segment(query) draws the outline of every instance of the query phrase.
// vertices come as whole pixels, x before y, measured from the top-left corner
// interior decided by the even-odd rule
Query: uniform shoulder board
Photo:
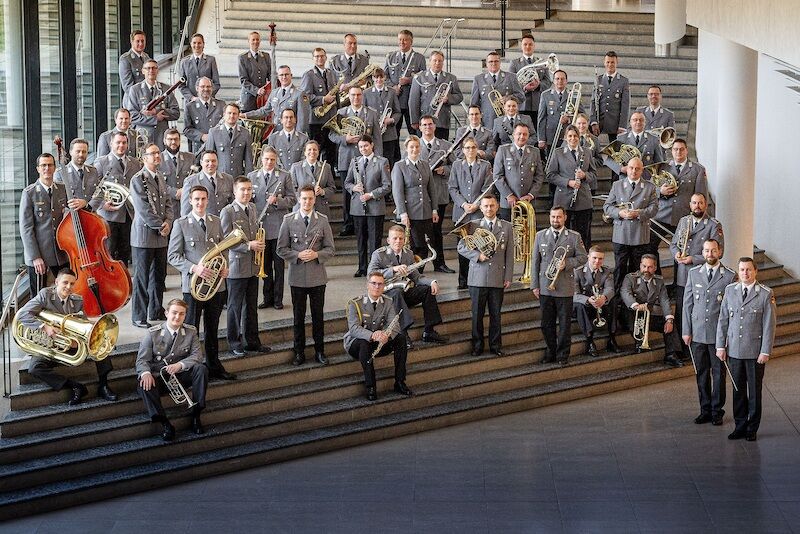
[[[316,212],[318,216],[322,217],[326,219],[328,218],[327,215],[324,214],[319,212]]]
[[[734,275],[736,275],[736,272],[726,266],[723,266],[724,269],[728,272]]]
[[[729,288],[738,284],[738,281],[734,281],[726,286],[726,291]]]
[[[82,301],[83,299],[84,298],[80,295],[72,293],[69,297],[72,300],[78,301]]]
[[[700,265],[695,266],[689,269],[690,273],[692,271],[696,271],[700,269],[704,266],[704,264],[700,264]]]
[[[654,274],[653,277],[655,279],[662,279],[663,281],[663,276],[658,274]]]
[[[162,325],[157,325],[153,326],[152,325],[149,329],[148,327],[148,331],[152,332],[156,332],[160,330],[162,327]]]
[[[283,218],[286,219],[294,216],[295,214],[296,216],[296,212],[292,212],[285,214]]]
[[[379,248],[376,251],[381,253],[386,251],[388,248],[388,246],[383,246]]]
[[[641,272],[640,271],[636,271],[628,274],[632,276],[635,278],[637,278],[641,276]]]
[[[184,323],[183,326],[185,328],[196,333],[197,331],[196,327],[195,326],[190,324]]]
[[[575,236],[580,237],[580,234],[576,231],[569,229],[567,229],[568,233],[568,235],[572,235]]]
[[[772,291],[773,290],[769,287],[761,283],[757,284],[763,289],[771,293]]]
[[[391,297],[384,294],[383,297],[383,298],[388,304],[392,304],[393,301]]]
[[[37,186],[38,182],[38,181],[31,184],[30,184],[23,189],[23,192],[29,192],[31,191]]]

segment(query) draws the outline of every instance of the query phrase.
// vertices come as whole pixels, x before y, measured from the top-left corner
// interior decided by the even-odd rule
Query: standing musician
[[[291,109],[284,109],[280,116],[280,121],[283,127],[279,130],[272,132],[268,138],[267,144],[275,149],[278,154],[278,158],[279,168],[288,172],[294,164],[302,160],[304,153],[304,149],[309,140],[307,133],[296,130],[296,121],[295,112]]]
[[[111,139],[112,153],[95,160],[97,172],[103,177],[101,182],[111,182],[119,184],[129,190],[131,178],[141,170],[143,164],[138,160],[128,155],[128,136],[122,132],[116,132]],[[127,265],[131,262],[130,234],[132,221],[134,216],[134,209],[131,201],[127,201],[121,206],[113,206],[109,203],[105,203],[98,210],[98,214],[105,219],[109,226],[108,250],[114,259],[122,261]]]
[[[335,72],[337,79],[342,79],[344,83],[341,87],[341,91],[349,93],[350,86],[350,82],[361,74],[366,69],[369,64],[369,55],[358,53],[357,39],[354,34],[349,33],[344,35],[344,53],[335,56],[331,59],[329,67]]]
[[[304,160],[293,164],[290,169],[293,191],[293,196],[297,201],[291,210],[296,211],[299,207],[299,192],[302,187],[308,185],[312,187],[316,197],[314,210],[330,218],[330,200],[334,197],[336,188],[330,164],[319,160],[320,144],[314,141],[307,141],[304,147]]]
[[[570,91],[567,87],[568,76],[564,70],[557,70],[554,74],[554,84],[549,90],[542,92],[538,109],[537,125],[538,139],[538,147],[549,151],[553,145],[557,147],[561,146],[566,126],[571,124],[572,117],[566,114]],[[561,138],[555,139],[559,123],[562,125]],[[578,112],[584,112],[583,106],[578,101]]]
[[[616,140],[617,135],[624,132],[626,121],[629,117],[630,107],[630,98],[629,79],[617,72],[618,57],[615,51],[608,51],[604,58],[605,73],[597,77],[595,95],[593,93],[589,116],[592,132],[596,137],[603,133],[607,134],[610,142]]]
[[[485,61],[487,72],[475,76],[472,87],[470,105],[477,105],[481,108],[484,126],[491,128],[496,117],[498,116],[493,107],[489,94],[493,91],[498,91],[504,101],[511,96],[518,102],[522,102],[525,96],[515,74],[501,70],[501,62],[499,53],[493,51],[487,54]]]
[[[398,331],[387,331],[395,319],[397,314],[391,298],[383,294],[385,282],[383,273],[371,272],[367,284],[367,293],[362,297],[350,300],[347,306],[348,331],[344,334],[344,347],[351,357],[360,361],[363,369],[367,393],[366,398],[370,401],[377,401],[377,392],[375,372],[373,362],[373,353],[381,347],[375,356],[382,356],[392,352],[394,356],[394,390],[402,395],[411,396],[413,391],[405,384],[407,349],[404,332]]]
[[[664,161],[663,150],[660,144],[659,138],[646,132],[644,129],[645,120],[643,112],[633,112],[630,118],[630,129],[616,137],[621,143],[631,145],[637,148],[640,152],[643,165],[649,165]],[[627,165],[621,165],[608,156],[604,156],[605,161],[604,164],[611,169],[614,173],[624,175],[629,172]],[[649,171],[645,171],[645,179],[650,179],[650,175]]]
[[[645,128],[647,130],[670,127],[675,129],[675,121],[673,112],[670,110],[661,106],[662,98],[662,93],[661,88],[657,85],[651,85],[647,91],[648,106],[643,106],[636,109],[636,111],[644,113],[646,121]]]
[[[541,93],[549,88],[552,84],[549,69],[545,68],[537,68],[539,80],[533,80],[522,88],[525,95],[522,104],[523,109],[522,113],[526,115],[533,121],[537,120]],[[535,41],[533,36],[529,34],[523,36],[520,42],[520,47],[522,56],[511,61],[509,68],[510,73],[515,74],[524,67],[538,62],[541,59],[533,55],[535,50]]]
[[[327,57],[326,52],[323,48],[317,47],[312,52],[314,66],[303,74],[300,86],[301,91],[308,96],[312,112],[309,116],[309,128],[307,132],[310,138],[318,142],[321,147],[322,159],[335,163],[336,153],[336,148],[330,140],[322,127],[337,111],[336,106],[331,106],[330,110],[321,117],[312,111],[318,107],[331,104],[337,97],[333,94],[329,94],[337,81],[332,69],[326,68]]]
[[[282,117],[284,111],[290,109],[294,112],[299,130],[307,133],[309,124],[311,111],[309,96],[293,85],[291,69],[285,65],[280,65],[277,72],[279,87],[273,88],[268,100],[261,108],[245,113],[245,118],[252,119],[265,120],[270,113],[275,117]],[[274,132],[279,132],[282,125],[274,124]]]
[[[89,145],[87,139],[77,138],[71,141],[69,148],[70,162],[56,171],[54,175],[54,181],[65,186],[67,198],[67,206],[71,209],[87,209],[95,212],[105,202],[102,198],[93,196],[100,181],[100,176],[94,166],[85,163],[87,158]]]
[[[186,83],[180,87],[180,91],[183,96],[185,105],[197,100],[199,96],[196,85],[198,80],[205,77],[211,81],[213,85],[213,91],[212,95],[216,95],[221,87],[216,60],[213,56],[208,55],[204,53],[205,42],[203,34],[195,33],[191,38],[190,44],[193,54],[180,61],[180,76],[186,80]]]
[[[467,137],[475,140],[477,148],[477,156],[482,159],[492,162],[496,152],[496,147],[493,132],[482,125],[482,115],[479,106],[470,106],[468,109],[468,126],[463,126],[458,128],[455,138],[459,140],[466,130],[471,130]],[[456,157],[460,159],[464,158],[463,144],[456,152]]]
[[[64,185],[52,181],[55,168],[55,157],[48,153],[43,153],[37,159],[38,180],[24,189],[20,199],[19,213],[20,235],[30,284],[31,294],[35,294],[45,287],[48,268],[54,277],[63,269],[69,266],[69,260],[66,253],[59,249],[56,240],[56,231],[63,218],[67,202],[67,198]]]
[[[541,362],[546,363],[557,361],[562,365],[567,365],[571,345],[570,332],[576,269],[586,263],[587,255],[579,233],[565,228],[566,212],[564,206],[554,205],[549,212],[550,227],[537,232],[532,250],[533,262],[531,278],[531,288],[535,297],[541,301],[542,322],[541,327],[547,348]]]
[[[207,211],[219,217],[224,207],[232,203],[234,199],[234,181],[232,175],[218,171],[218,164],[217,153],[213,151],[203,151],[200,159],[202,170],[186,178],[183,183],[181,198],[181,214],[186,215],[192,211],[189,195],[191,188],[197,185],[202,185],[209,193]]]
[[[143,69],[144,63],[151,58],[144,50],[146,46],[146,36],[143,30],[134,30],[130,36],[131,49],[120,56],[118,68],[119,73],[120,85],[123,93],[127,93],[128,89],[134,85],[143,81],[145,76]]]
[[[372,137],[364,135],[358,144],[361,156],[352,160],[343,186],[351,195],[350,213],[353,218],[357,240],[358,258],[358,267],[355,277],[366,276],[369,258],[380,245],[382,236],[386,210],[385,198],[391,191],[390,166],[386,158],[374,155]]]
[[[419,127],[422,132],[420,157],[428,162],[431,167],[431,173],[435,194],[431,200],[431,204],[436,207],[439,218],[433,224],[432,244],[437,256],[433,263],[434,270],[438,272],[449,273],[455,272],[446,265],[444,256],[443,241],[443,224],[447,207],[450,201],[448,189],[448,183],[451,164],[454,160],[454,154],[450,154],[438,167],[433,168],[434,163],[447,152],[452,145],[449,141],[439,139],[434,136],[435,128],[434,118],[426,114],[420,120]]]
[[[409,107],[409,99],[414,76],[426,69],[426,61],[424,55],[413,50],[413,33],[406,28],[398,33],[398,50],[387,54],[384,70],[387,77],[387,84],[395,93],[399,100],[401,117],[394,123],[398,137],[404,120],[409,134],[419,135],[411,125],[411,117]],[[398,160],[400,156],[398,152]]]
[[[374,85],[364,93],[364,104],[375,111],[378,115],[380,127],[382,131],[382,153],[392,167],[400,158],[400,151],[398,135],[399,128],[394,127],[402,118],[398,96],[392,88],[384,85],[386,75],[382,69],[376,69],[372,77]]]
[[[51,337],[62,332],[59,328],[43,322],[37,316],[43,309],[63,315],[76,315],[84,318],[82,297],[72,292],[77,279],[75,273],[68,268],[63,268],[57,274],[54,286],[43,288],[17,312],[17,320],[25,327],[36,330],[43,330],[46,335]],[[79,405],[89,391],[83,384],[63,376],[53,370],[59,364],[55,361],[32,355],[27,372],[33,377],[45,383],[53,390],[71,389],[72,394],[68,402],[70,406]],[[98,376],[98,396],[110,401],[117,401],[117,396],[108,385],[108,375],[113,368],[110,357],[95,362]]]
[[[435,296],[441,292],[437,280],[427,278],[416,269],[409,268],[415,263],[413,253],[405,248],[405,229],[398,225],[394,225],[389,229],[387,241],[388,245],[375,250],[371,255],[369,266],[369,273],[380,272],[386,280],[405,278],[413,284],[407,288],[398,286],[384,290],[385,294],[391,298],[391,302],[397,313],[402,313],[399,327],[404,332],[408,349],[413,346],[408,330],[414,323],[410,308],[420,303],[423,309],[424,321],[423,341],[444,344],[449,340],[435,331],[435,327],[443,322]]]
[[[686,282],[688,289],[683,295],[682,300],[676,300],[676,312],[682,303],[683,310],[682,325],[682,339],[691,349],[691,355],[697,370],[696,379],[701,413],[693,420],[697,424],[703,424],[710,421],[714,426],[721,426],[725,411],[724,407],[726,400],[726,373],[721,360],[715,357],[716,335],[721,306],[726,287],[734,282],[736,273],[722,264],[720,258],[722,252],[720,243],[716,239],[710,238],[703,241],[702,256],[706,262],[689,270]]]
[[[212,97],[213,86],[210,79],[206,77],[197,78],[196,87],[197,97],[185,100],[184,109],[184,115],[185,127],[183,131],[189,142],[189,149],[195,153],[199,152],[206,144],[210,130],[222,122],[226,106],[225,101]]]
[[[266,94],[266,83],[270,81],[271,69],[271,59],[268,53],[260,50],[261,37],[258,31],[251,31],[248,37],[249,49],[238,56],[238,73],[241,86],[240,94],[241,112],[247,112],[257,108],[257,98]]]
[[[306,299],[310,301],[312,329],[316,361],[325,366],[329,363],[324,353],[324,320],[323,316],[325,292],[328,279],[325,264],[335,253],[332,231],[327,217],[313,209],[316,197],[312,186],[306,185],[299,189],[299,197],[300,207],[298,211],[285,216],[280,227],[276,253],[289,263],[288,276],[292,299],[293,315],[294,358],[291,363],[296,366],[302,365],[305,361],[304,351],[306,342],[305,329]]]
[[[573,298],[573,306],[580,329],[587,341],[587,352],[592,357],[598,357],[599,355],[594,339],[594,333],[602,327],[602,322],[606,322],[609,338],[606,347],[608,351],[615,353],[621,352],[614,337],[616,318],[611,302],[615,294],[612,271],[603,266],[605,254],[598,246],[594,245],[588,250],[588,259],[585,265],[574,269],[575,288]]]
[[[188,305],[187,321],[199,331],[201,315],[204,319],[204,348],[210,377],[232,380],[236,377],[227,372],[219,359],[218,327],[223,306],[227,299],[226,287],[224,279],[217,291],[207,301],[197,300],[192,296],[190,279],[195,275],[203,279],[212,279],[216,276],[226,278],[228,273],[227,267],[216,273],[201,262],[204,255],[219,244],[224,238],[220,218],[206,212],[208,204],[208,192],[201,184],[191,187],[188,195],[192,206],[192,212],[176,220],[171,232],[168,253],[168,262],[181,273],[181,290],[185,301]]]
[[[517,124],[514,129],[513,143],[500,146],[494,161],[493,176],[497,181],[496,186],[501,197],[500,204],[500,218],[510,222],[512,209],[518,200],[533,202],[544,180],[544,171],[539,150],[528,145],[530,132],[528,127],[524,124]]]
[[[620,290],[620,295],[630,315],[629,321],[632,333],[637,330],[635,312],[650,312],[649,321],[640,313],[642,324],[641,334],[648,336],[644,326],[648,322],[649,331],[663,332],[664,336],[665,349],[664,363],[672,367],[682,367],[681,357],[682,351],[681,342],[677,331],[674,327],[674,317],[671,313],[670,303],[663,277],[654,273],[658,257],[650,254],[643,254],[639,270],[626,275]],[[642,352],[641,341],[637,340],[637,352]]]
[[[435,186],[429,164],[420,158],[420,142],[418,137],[411,135],[405,140],[406,158],[397,163],[392,170],[392,194],[396,207],[396,214],[401,222],[409,231],[411,239],[411,248],[415,255],[426,257],[428,253],[426,238],[433,239],[433,223],[438,221],[440,216],[432,200],[436,198]]]
[[[296,205],[295,192],[290,173],[277,168],[278,152],[271,146],[262,147],[261,157],[262,169],[251,172],[248,176],[253,184],[253,198],[259,217],[264,217],[258,223],[264,228],[266,235],[266,247],[264,253],[264,265],[263,269],[266,274],[262,288],[263,301],[257,307],[263,309],[273,307],[278,310],[283,309],[284,279],[284,260],[276,253],[278,233],[283,218]]]
[[[498,203],[494,196],[488,194],[481,201],[480,207],[484,218],[468,222],[468,230],[473,233],[478,228],[482,228],[492,233],[497,241],[497,247],[492,255],[488,255],[477,248],[471,250],[463,237],[458,244],[458,253],[470,259],[468,285],[471,299],[472,319],[472,330],[471,339],[473,356],[480,356],[484,349],[484,333],[483,320],[488,303],[489,319],[489,347],[491,352],[498,356],[503,356],[501,332],[501,310],[504,297],[504,290],[510,286],[513,277],[514,259],[514,239],[512,224],[497,217]]]
[[[255,237],[259,225],[255,204],[251,203],[253,188],[250,178],[239,176],[234,180],[234,201],[223,208],[220,216],[224,235],[229,235],[237,226],[245,233],[247,241],[228,250],[228,262],[229,268],[227,280],[228,289],[227,312],[227,334],[229,346],[236,356],[243,356],[249,351],[260,353],[267,353],[271,351],[270,347],[261,344],[258,331],[257,301],[258,295],[258,267],[255,263],[255,252],[265,251],[266,244]]]
[[[602,157],[600,153],[602,148],[597,137],[592,134],[589,128],[589,124],[588,117],[583,113],[579,113],[576,119],[575,126],[578,130],[580,138],[579,145],[584,148],[591,151],[593,163],[596,170],[604,165]]]
[[[744,257],[739,259],[738,266],[739,282],[727,286],[721,305],[716,337],[716,355],[723,362],[728,361],[733,382],[737,385],[733,393],[733,405],[735,430],[727,436],[729,440],[745,439],[749,441],[756,441],[761,419],[762,403],[762,385],[765,367],[771,355],[775,335],[777,311],[774,294],[771,289],[756,281],[758,267],[752,258]]]
[[[175,376],[184,387],[191,387],[194,405],[191,412],[191,426],[194,433],[199,435],[205,432],[199,415],[205,407],[205,401],[208,379],[208,370],[203,363],[203,357],[200,345],[198,332],[194,326],[184,323],[188,307],[187,303],[179,299],[173,299],[168,303],[167,318],[163,324],[151,327],[141,343],[136,361],[136,371],[139,379],[138,392],[144,403],[151,421],[161,423],[162,427],[161,437],[166,443],[175,439],[175,429],[169,421],[161,402],[161,394],[166,391],[166,386],[160,375],[162,368],[166,368],[166,373]]]
[[[97,141],[95,158],[97,159],[111,152],[111,138],[117,132],[121,132],[126,134],[128,138],[128,155],[132,157],[137,157],[136,151],[137,147],[136,143],[137,135],[136,130],[130,128],[131,120],[130,112],[124,108],[118,108],[114,115],[115,127],[100,134]]]
[[[223,119],[223,123],[210,129],[205,145],[205,151],[215,151],[219,160],[220,171],[237,177],[252,171],[253,163],[250,134],[247,129],[238,124],[240,110],[237,104],[231,103],[226,105]]]
[[[168,85],[157,81],[159,68],[156,60],[148,59],[144,64],[143,69],[145,77],[143,81],[132,86],[126,90],[122,106],[131,112],[131,124],[141,133],[146,134],[149,141],[156,143],[159,149],[163,149],[163,134],[169,127],[169,121],[179,120],[180,114],[180,109],[174,93],[170,94],[163,102],[151,110],[146,110],[151,101],[167,92]]]
[[[497,147],[513,142],[513,136],[514,130],[517,124],[523,124],[529,127],[529,132],[535,133],[535,129],[533,123],[527,115],[521,115],[518,110],[518,102],[513,98],[510,97],[503,102],[504,115],[500,117],[495,118],[492,126],[493,144]],[[534,139],[535,135],[531,135],[528,140],[528,144],[535,145]]]
[[[131,178],[131,198],[134,208],[134,218],[132,223],[130,240],[134,273],[132,307],[132,320],[135,327],[149,328],[147,320],[154,321],[164,320],[164,310],[162,304],[165,285],[168,241],[174,217],[174,213],[165,178],[159,169],[161,161],[161,153],[156,143],[149,143],[144,151],[144,167]]]
[[[592,191],[597,188],[597,177],[591,152],[588,148],[581,147],[579,142],[580,138],[577,128],[570,124],[566,129],[565,136],[566,142],[562,148],[557,148],[547,170],[547,180],[556,187],[553,199],[554,205],[560,205],[565,207],[567,216],[567,227],[579,233],[585,245],[590,248],[592,242],[591,227],[593,206]]]
[[[194,153],[180,151],[181,137],[177,129],[171,128],[164,133],[164,143],[165,147],[162,152],[160,169],[166,179],[169,193],[173,200],[174,221],[181,216],[181,199],[185,179],[196,170],[195,161],[196,157]]]
[[[450,130],[451,106],[460,104],[464,98],[459,85],[458,79],[453,74],[443,71],[444,61],[444,54],[437,50],[429,54],[429,69],[421,72],[414,76],[409,95],[409,112],[411,119],[411,126],[414,130],[418,130],[421,116],[429,114],[436,117],[436,136],[442,139],[448,139]],[[446,99],[442,104],[437,116],[436,113],[437,103],[433,101],[435,95],[440,94],[438,88],[443,85],[450,83],[449,87],[445,94]]]

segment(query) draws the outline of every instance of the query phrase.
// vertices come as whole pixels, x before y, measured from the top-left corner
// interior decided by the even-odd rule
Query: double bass
[[[97,317],[106,313],[112,313],[123,307],[130,300],[132,288],[131,277],[124,263],[111,257],[107,247],[107,242],[110,232],[107,222],[100,216],[84,209],[69,208],[56,231],[56,243],[69,257],[71,270],[76,273],[77,280],[73,290],[84,298],[84,311],[88,317]],[[63,158],[63,140],[57,136],[54,141],[57,149],[57,160],[64,177]],[[71,200],[68,186],[67,189],[68,200]]]

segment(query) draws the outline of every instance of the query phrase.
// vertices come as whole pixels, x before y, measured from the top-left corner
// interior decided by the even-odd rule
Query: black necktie
[[[532,58],[527,58],[527,64],[530,64],[528,65],[532,64]]]
[[[492,74],[493,84],[496,84],[497,80],[496,74]]]
[[[592,277],[593,283],[593,285],[597,286],[599,285],[598,278],[598,271],[593,271]]]
[[[698,223],[697,219],[693,220],[692,230],[694,231],[695,230]]]
[[[304,216],[304,222],[306,227],[308,227],[309,223],[309,218],[308,216]]]
[[[287,134],[287,144],[290,144],[291,142],[291,134]]]
[[[559,105],[563,100],[563,92],[559,92]]]
[[[198,56],[195,60],[196,67],[200,68],[199,67],[200,58]]]
[[[518,155],[520,159],[523,157],[523,151],[520,147],[518,150]]]
[[[205,222],[203,218],[202,217],[199,221],[199,223],[204,233],[207,231]]]
[[[612,76],[610,75],[607,76],[608,82],[609,86],[612,82]]]
[[[216,190],[215,189],[215,180],[213,176],[210,176],[209,178],[211,183],[212,189]]]
[[[558,240],[560,236],[560,231],[555,231],[554,234],[555,241],[559,241]]]
[[[361,171],[362,177],[366,172],[366,168],[368,161],[367,157],[363,157],[362,160],[361,164],[361,168],[360,173]]]
[[[177,331],[173,333],[172,338],[172,342],[170,348],[170,352],[172,352],[174,348],[177,338]]]
[[[125,167],[124,162],[122,158],[117,158],[118,167],[122,174],[123,176],[125,172]]]
[[[233,128],[230,128],[228,132],[229,134],[229,139],[232,141],[234,131]]]
[[[50,198],[51,204],[52,206],[52,187],[48,187],[47,190],[48,194]]]
[[[205,102],[205,107],[207,111],[209,108],[209,102]]]
[[[400,256],[401,255],[397,254],[395,256],[397,263],[397,265],[400,265],[401,263]]]
[[[493,223],[491,220],[489,223],[489,231],[492,232],[493,232]]]
[[[155,86],[154,86],[150,88],[151,98],[151,100],[155,98]]]
[[[654,118],[655,114],[655,110],[651,110],[651,118]]]
[[[406,54],[404,53],[402,53],[402,64],[405,65],[406,61]]]
[[[515,126],[514,122],[514,118],[512,116],[510,119],[510,125],[512,129],[512,132]]]
[[[84,175],[84,169],[82,168],[78,170],[80,180],[83,185]]]
[[[710,283],[712,281],[713,275],[713,271],[714,270],[710,269],[708,271],[708,282]]]
[[[476,137],[477,135],[477,130],[478,129],[474,128],[472,130],[473,137]]]
[[[377,301],[373,301],[372,303],[372,307],[374,313],[375,312],[377,307]]]
[[[425,144],[427,144],[428,151],[430,152],[432,149],[432,144],[433,143],[429,142]]]
[[[320,76],[321,76],[323,80],[324,86],[326,93],[329,91],[329,86],[324,70],[319,70]]]
[[[682,166],[681,164],[677,164],[676,167],[677,174],[680,174],[681,172]]]
[[[245,207],[244,210],[244,212],[247,218],[249,219],[249,211],[248,207]]]
[[[438,84],[438,73],[434,74],[434,80],[435,84]]]
[[[473,176],[473,166],[474,165],[470,164],[468,165],[469,169],[470,178],[474,177]]]
[[[348,69],[350,73],[352,73],[353,67],[353,59],[354,58],[350,57],[348,59]]]
[[[746,287],[744,287],[743,292],[743,296],[742,300],[744,301],[747,297],[748,293],[748,288]]]
[[[640,136],[638,135],[636,135],[635,139],[636,141],[637,146],[640,142]]]
[[[576,162],[577,160],[577,154],[575,149],[571,150],[572,155]]]

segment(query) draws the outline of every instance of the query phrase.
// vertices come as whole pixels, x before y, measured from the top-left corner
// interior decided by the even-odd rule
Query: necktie
[[[713,275],[713,271],[714,270],[710,269],[708,271],[708,282],[710,283],[712,281]]]
[[[170,348],[170,352],[172,352],[177,339],[177,331],[173,333],[172,338],[172,342]]]
[[[397,254],[395,256],[397,263],[397,265],[400,265],[401,263],[400,256],[401,255]]]
[[[204,233],[207,231],[205,221],[202,217],[199,221],[199,223]]]
[[[198,56],[196,59],[195,57],[195,63],[196,67],[200,68],[199,67],[200,58]]]
[[[477,130],[478,129],[474,128],[472,130],[473,137],[477,136]]]
[[[366,172],[366,168],[368,161],[367,157],[363,157],[361,163],[361,167],[360,171],[362,175],[363,176]]]
[[[694,231],[696,229],[698,222],[696,219],[694,221],[693,219],[693,223],[692,230]]]
[[[519,148],[518,151],[518,155],[520,159],[523,157],[523,152],[522,148]]]
[[[655,110],[651,110],[651,118],[654,118],[655,114]]]
[[[402,53],[402,64],[405,65],[406,61],[406,54],[404,53]]]
[[[309,218],[307,215],[303,217],[304,219],[305,226],[308,227],[309,223]]]
[[[427,144],[428,151],[430,152],[432,149],[432,144],[433,143],[429,142],[425,144]]]
[[[282,87],[280,95],[281,98],[285,97],[286,93],[286,89]]]
[[[515,126],[514,121],[514,117],[511,117],[510,120],[510,125],[513,132],[513,130]]]
[[[563,100],[563,92],[559,92],[559,102],[560,104]]]
[[[62,305],[62,309],[66,312],[68,311],[67,306],[68,301],[67,300],[63,300],[61,301]]]
[[[434,80],[435,84],[438,84],[438,73],[434,74]]]
[[[559,241],[558,240],[560,236],[560,231],[555,231],[554,234],[555,241]]]
[[[595,286],[599,285],[598,280],[598,271],[593,271],[592,277],[593,283]]]
[[[532,58],[530,57],[528,58],[527,59],[527,64],[530,64],[528,65],[532,64]]]
[[[609,86],[612,82],[612,76],[610,75],[607,76],[608,82]]]
[[[489,223],[489,231],[492,232],[493,232],[493,223],[491,220]]]
[[[233,128],[230,128],[228,132],[229,134],[229,139],[232,141],[234,131]]]
[[[213,189],[215,190],[215,181],[214,176],[210,176],[209,179]]]
[[[494,73],[492,76],[493,82],[493,84],[496,84],[497,80],[496,76]]]
[[[636,135],[635,139],[636,141],[637,146],[640,142],[640,136],[638,135]]]
[[[682,166],[681,164],[677,164],[676,167],[677,174],[680,174],[681,172]]]
[[[249,219],[249,211],[248,207],[245,207],[244,212],[247,218]]]
[[[747,298],[748,292],[748,288],[746,287],[744,287],[743,291],[743,295],[742,299],[743,301]]]
[[[78,170],[80,180],[83,185],[84,175],[84,169],[82,168]]]
[[[47,190],[48,194],[50,198],[51,204],[52,206],[52,187],[48,187]]]
[[[353,65],[353,59],[354,58],[350,57],[348,59],[348,70],[351,74],[352,73]]]
[[[207,111],[209,108],[209,103],[207,102],[205,102],[205,107]]]
[[[584,142],[585,140],[583,136],[581,136],[580,142],[580,146],[582,147],[584,146]]]
[[[154,86],[150,88],[151,97],[151,101],[154,97],[155,99],[155,86]]]
[[[287,134],[287,143],[290,144],[291,142],[291,134]]]
[[[571,150],[572,156],[575,161],[577,161],[577,154],[575,149]]]
[[[375,310],[376,312],[377,305],[377,301],[373,301],[372,304],[373,313]]]
[[[469,167],[469,171],[470,177],[471,179],[473,176],[473,165],[471,164],[467,167]]]
[[[327,78],[325,75],[325,71],[323,70],[319,70],[319,73],[323,80],[324,86],[326,93],[329,91],[329,86]]]

